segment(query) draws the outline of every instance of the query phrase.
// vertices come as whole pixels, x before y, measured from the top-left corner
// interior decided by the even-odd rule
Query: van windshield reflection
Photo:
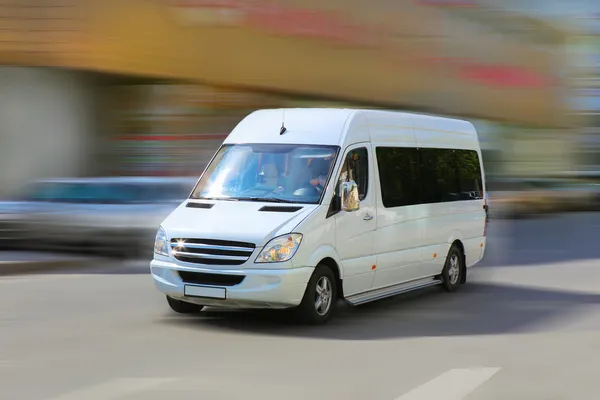
[[[328,181],[339,150],[338,146],[260,144],[223,145],[192,193],[192,198],[210,200],[249,201],[261,202],[318,204]]]

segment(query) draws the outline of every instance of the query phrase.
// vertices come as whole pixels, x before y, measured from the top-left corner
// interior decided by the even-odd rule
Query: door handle
[[[366,214],[363,218],[363,220],[368,221],[372,220],[373,218],[374,217],[369,214]]]

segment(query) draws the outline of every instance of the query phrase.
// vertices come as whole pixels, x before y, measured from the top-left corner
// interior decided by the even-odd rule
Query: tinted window
[[[459,183],[456,164],[455,151],[447,149],[419,149],[420,158],[422,193],[422,203],[434,203],[455,201],[459,200]]]
[[[339,191],[339,184],[348,180],[354,180],[358,186],[359,194],[359,199],[362,200],[366,197],[368,190],[368,152],[366,148],[359,148],[350,151],[347,155],[340,174],[338,185],[336,189],[337,194]]]
[[[384,207],[388,208],[418,204],[421,202],[421,190],[419,180],[419,158],[417,149],[405,148],[377,147],[376,152],[382,195],[382,200]]]
[[[460,200],[471,200],[483,198],[482,178],[479,158],[477,152],[472,150],[456,150],[456,156],[459,175],[460,195]]]
[[[483,198],[481,169],[477,152],[470,150],[432,149],[377,147],[376,152],[382,196],[383,205],[387,208],[412,205],[479,199]]]

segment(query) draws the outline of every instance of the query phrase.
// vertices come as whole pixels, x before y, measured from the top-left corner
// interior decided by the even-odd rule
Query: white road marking
[[[165,384],[174,381],[176,378],[124,378],[111,380],[98,385],[85,388],[78,390],[56,397],[50,400],[105,400],[118,399],[133,394],[142,392]]]
[[[473,368],[469,369],[453,369],[448,371],[428,382],[397,398],[396,400],[428,400],[432,399],[457,400],[462,400],[498,372],[502,368]]]

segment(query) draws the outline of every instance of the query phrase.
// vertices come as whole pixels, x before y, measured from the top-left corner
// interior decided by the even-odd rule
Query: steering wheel
[[[303,187],[294,191],[293,194],[295,196],[312,197],[310,196],[320,195],[320,192],[313,186],[311,185],[307,185]]]

